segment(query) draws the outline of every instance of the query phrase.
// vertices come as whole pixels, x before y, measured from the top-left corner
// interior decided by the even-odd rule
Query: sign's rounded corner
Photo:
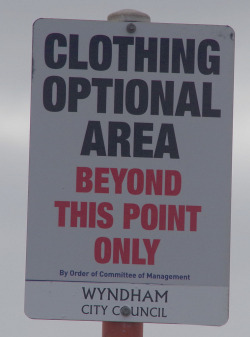
[[[232,27],[228,25],[227,28],[229,31],[229,35],[232,40],[236,39],[235,38],[235,33],[236,35],[234,28],[232,28]]]
[[[229,319],[229,313],[222,319],[224,320],[219,321],[221,322],[217,324],[218,327],[222,327],[226,325],[228,323]]]
[[[39,23],[43,21],[46,19],[42,18],[37,18],[33,23],[33,30],[37,25],[41,24]]]
[[[34,320],[34,318],[29,311],[25,305],[24,307],[24,313],[27,318],[30,319]]]

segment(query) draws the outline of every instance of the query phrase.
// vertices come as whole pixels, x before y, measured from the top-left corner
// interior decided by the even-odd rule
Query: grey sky
[[[99,1],[81,0],[59,0],[42,1],[33,0],[15,0],[6,2],[2,1],[0,15],[1,28],[0,32],[1,54],[0,72],[1,76],[0,85],[0,134],[1,176],[0,213],[1,225],[0,248],[1,255],[0,264],[1,275],[0,335],[10,337],[21,336],[30,336],[43,337],[46,330],[46,336],[68,336],[81,335],[90,337],[101,336],[101,323],[31,320],[26,317],[23,310],[24,294],[26,235],[26,223],[28,180],[29,114],[30,107],[32,24],[38,18],[55,18],[95,20],[105,20],[110,13],[125,8],[131,8],[143,11],[151,16],[151,21],[156,22],[229,25],[236,31],[235,66],[233,173],[231,259],[230,314],[229,322],[221,328],[209,327],[172,325],[145,324],[144,337],[156,334],[163,336],[184,336],[223,337],[246,336],[249,330],[250,294],[248,287],[250,276],[249,260],[250,254],[249,240],[250,236],[249,220],[250,216],[249,198],[250,182],[249,176],[250,168],[250,157],[249,153],[250,137],[248,127],[250,120],[249,111],[249,85],[248,81],[250,74],[249,22],[250,4],[248,0],[190,0],[148,1],[129,0],[125,3],[120,0]]]

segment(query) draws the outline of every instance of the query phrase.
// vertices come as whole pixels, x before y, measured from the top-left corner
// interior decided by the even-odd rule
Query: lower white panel
[[[225,324],[228,318],[228,287],[182,286],[173,286],[142,284],[98,283],[70,282],[32,281],[26,281],[25,310],[26,315],[31,318],[46,319],[77,320],[114,321],[168,323],[210,325],[221,325]],[[127,307],[128,315],[124,317],[120,310],[123,306]]]

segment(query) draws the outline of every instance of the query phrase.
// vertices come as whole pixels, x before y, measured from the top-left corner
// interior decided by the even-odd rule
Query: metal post
[[[106,321],[102,323],[102,337],[143,337],[143,323],[139,322],[106,322]],[[134,33],[136,29],[132,22],[151,22],[150,18],[147,14],[134,10],[126,9],[110,14],[108,17],[108,21],[112,21],[129,22],[132,24],[130,26],[128,23],[127,30],[130,34]],[[125,313],[122,313],[122,309],[127,308],[130,312],[130,308],[124,307],[120,310],[122,314],[125,315]]]
[[[134,10],[128,9],[124,9],[110,14],[108,17],[108,21],[130,22],[149,22],[151,21],[150,16],[149,16],[146,14],[145,13]]]

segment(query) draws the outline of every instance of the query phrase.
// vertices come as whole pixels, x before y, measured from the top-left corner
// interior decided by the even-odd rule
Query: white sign
[[[223,325],[228,318],[232,129],[234,34],[230,27],[217,26],[135,23],[136,31],[129,34],[126,22],[108,22],[42,19],[34,23],[29,190],[25,313],[32,318],[198,324]],[[125,306],[129,308],[127,317],[121,308]]]

